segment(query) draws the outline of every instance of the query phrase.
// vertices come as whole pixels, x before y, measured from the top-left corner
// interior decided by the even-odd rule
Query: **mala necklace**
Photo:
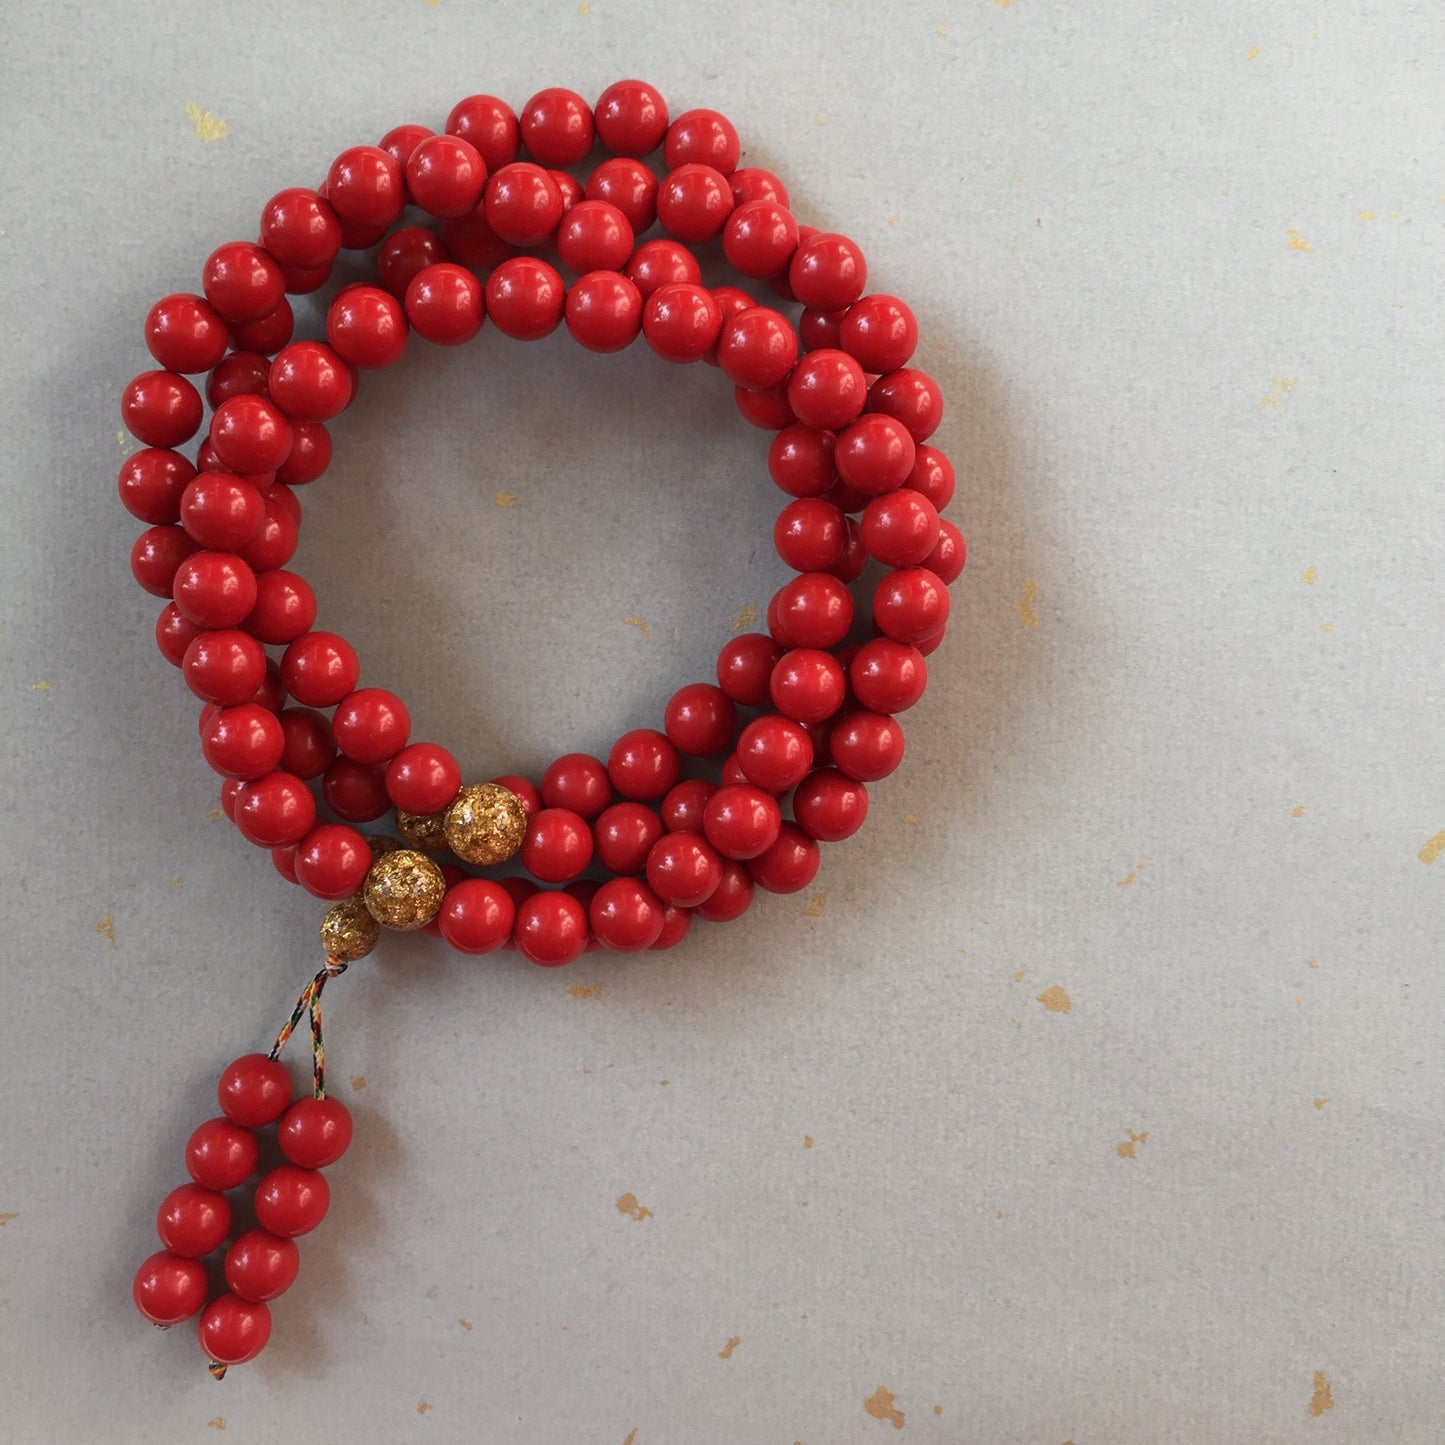
[[[272,1332],[269,1306],[296,1278],[299,1237],[319,1225],[330,1203],[324,1169],[343,1155],[353,1132],[348,1110],[326,1093],[320,1000],[327,982],[373,949],[383,929],[427,931],[470,956],[514,948],[540,967],[563,966],[593,947],[625,952],[675,947],[694,923],[737,919],[760,889],[784,894],[806,888],[819,869],[820,845],[851,837],[868,813],[868,785],[897,768],[905,746],[897,716],[920,699],[966,552],[959,530],[939,515],[955,491],[952,464],[929,444],[944,406],[935,380],[912,366],[917,320],[900,299],[865,292],[866,261],[851,239],[798,224],[777,176],[740,163],[738,132],[715,110],[691,110],[673,120],[654,87],[628,79],[605,89],[594,110],[570,89],[543,89],[517,114],[494,96],[470,96],[451,110],[443,135],[412,124],[338,156],[320,189],[286,188],[263,207],[259,241],[222,244],[203,265],[202,295],[167,295],[147,315],[144,340],[157,365],[124,388],[121,417],[144,448],[128,457],[118,479],[121,503],[147,527],[130,552],[135,580],[164,603],[155,642],[200,701],[201,752],[220,776],[223,812],[287,880],[331,904],[319,927],[324,959],[268,1051],[235,1059],[218,1081],[219,1116],[199,1125],[184,1149],[189,1181],[166,1195],[156,1218],[162,1248],[139,1267],[132,1292],[140,1312],[163,1328],[193,1317],[213,1375],[257,1356]],[[488,319],[509,338],[538,340],[562,325],[589,352],[620,352],[640,336],[664,359],[718,366],[747,422],[772,433],[767,469],[788,500],[773,530],[776,551],[797,574],[771,598],[764,631],[736,635],[719,652],[715,681],[683,685],[666,704],[662,727],[627,731],[605,758],[568,753],[532,781],[512,774],[468,785],[445,747],[411,740],[408,708],[392,691],[360,684],[358,655],[340,634],[318,629],[313,589],[290,569],[303,510],[294,489],[318,480],[333,457],[328,423],[356,401],[361,372],[399,362],[412,332],[440,346],[470,340]],[[377,249],[377,283],[343,286],[326,309],[325,340],[295,340],[290,295],[318,292],[340,252]],[[734,270],[802,308],[796,322],[737,286],[704,287],[694,246],[717,239]],[[251,1183],[260,1163],[260,1131],[273,1125],[283,1161],[254,1182],[255,1226],[232,1239],[230,1192]],[[280,1051],[304,1017],[312,1040],[312,1097],[296,1099]],[[872,637],[855,643],[853,591],[870,559],[886,569],[871,593]],[[228,1242],[223,1291],[209,1301],[206,1259]],[[177,450],[202,428],[201,372],[212,414],[194,463]],[[609,154],[581,183],[566,170],[589,158],[596,140]],[[530,877],[473,875],[516,857]],[[394,809],[395,838],[359,830]],[[396,226],[410,205],[441,224]],[[662,148],[661,176],[641,160]],[[638,241],[657,221],[667,238]]]

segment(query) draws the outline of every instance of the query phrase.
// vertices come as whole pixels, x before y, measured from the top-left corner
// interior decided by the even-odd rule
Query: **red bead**
[[[405,704],[394,693],[378,688],[363,688],[352,693],[338,702],[332,721],[333,737],[340,752],[359,762],[373,764],[389,762],[406,744],[410,729],[410,716]]]
[[[255,575],[247,564],[234,554],[214,551],[196,551],[185,558],[178,567],[173,584],[174,597],[178,608],[187,619],[204,628],[217,629],[236,626],[246,618],[256,604],[257,588]]]
[[[387,791],[396,806],[412,813],[429,814],[441,811],[454,799],[461,785],[460,769],[453,755],[443,747],[432,743],[414,743],[400,749],[392,759],[386,773]]]
[[[737,726],[736,705],[722,689],[711,684],[697,683],[687,685],[673,694],[665,709],[664,724],[667,736],[678,752],[691,756],[713,756],[723,754],[731,745]]]
[[[212,714],[202,733],[202,750],[208,764],[224,777],[246,780],[262,777],[276,769],[281,760],[285,741],[281,723],[275,714],[254,703],[244,703],[234,707],[218,709]]]
[[[148,447],[169,448],[177,446],[192,437],[200,426],[203,410],[199,392],[187,379],[171,371],[155,370],[139,374],[125,387],[121,403],[121,416],[127,430]]]
[[[495,234],[486,222],[484,205],[478,207],[466,216],[445,221],[442,230],[445,247],[451,258],[478,271],[489,270],[514,255],[514,248]]]
[[[607,149],[620,156],[641,157],[649,154],[662,143],[668,127],[668,113],[665,101],[655,88],[640,80],[627,79],[610,84],[602,93],[595,106],[595,126],[598,139]]]
[[[620,210],[631,226],[635,236],[640,236],[655,222],[656,214],[657,177],[638,160],[620,157],[605,161],[593,171],[586,184],[584,192],[586,199],[610,202]]]
[[[814,763],[814,752],[811,738],[798,722],[773,714],[765,714],[749,723],[740,734],[737,751],[738,765],[747,780],[773,793],[786,791],[802,779]]]
[[[294,422],[322,422],[339,415],[350,402],[352,391],[351,374],[346,363],[332,347],[321,342],[301,341],[287,346],[280,351],[269,366],[268,387],[271,399]]]
[[[734,387],[734,401],[740,413],[750,424],[765,430],[777,432],[796,423],[797,418],[788,401],[787,383],[785,381],[765,389],[754,389],[738,385]]]
[[[160,366],[172,372],[193,373],[208,371],[223,358],[228,345],[225,321],[204,298],[188,293],[167,295],[152,306],[145,321],[144,335],[147,348]]]
[[[398,219],[406,205],[407,197],[403,170],[394,157],[378,147],[360,146],[343,151],[331,165],[326,182],[326,197],[342,221],[369,228],[387,228]]]
[[[763,279],[775,276],[787,267],[798,245],[799,231],[796,220],[784,206],[768,200],[754,200],[737,206],[728,217],[723,234],[723,247],[726,258],[737,271],[746,276]]]
[[[832,433],[794,423],[780,431],[769,446],[768,461],[769,473],[776,485],[786,493],[795,497],[816,497],[827,491],[836,478],[834,463],[835,438]]]
[[[863,543],[874,558],[888,567],[907,567],[923,563],[935,548],[939,533],[939,516],[933,505],[924,495],[909,488],[903,488],[873,499],[864,511],[861,526]]]
[[[305,780],[309,780],[322,775],[335,757],[336,751],[331,735],[329,720],[319,713],[305,708],[288,708],[278,714],[284,737],[284,748],[279,765],[281,769]]]
[[[597,758],[582,753],[572,753],[560,757],[547,768],[541,779],[540,794],[546,807],[568,808],[589,820],[596,817],[611,800],[612,787],[606,768]]]
[[[272,355],[286,345],[292,338],[295,322],[293,310],[284,297],[274,310],[263,317],[251,322],[233,324],[229,329],[230,342],[236,350],[263,355]]]
[[[564,891],[541,890],[533,894],[517,907],[514,934],[518,948],[528,960],[540,966],[555,967],[570,963],[583,952],[589,937],[587,910],[576,897]]]
[[[422,269],[412,280],[406,293],[405,309],[409,322],[426,340],[443,345],[459,345],[475,337],[484,323],[483,283],[469,271],[452,263],[439,263]]]
[[[203,700],[222,706],[233,706],[250,700],[266,679],[266,657],[260,643],[248,634],[237,630],[199,632],[186,649],[182,664],[183,675],[190,690]]]
[[[122,463],[117,480],[117,490],[122,503],[131,515],[144,522],[157,525],[172,524],[180,519],[185,490],[196,474],[196,468],[181,454],[170,449],[148,448],[133,453]]]
[[[208,1282],[206,1268],[199,1260],[181,1257],[169,1251],[160,1251],[145,1259],[133,1279],[132,1296],[138,1310],[153,1324],[164,1327],[179,1323],[195,1314],[205,1302]]]
[[[566,297],[566,289],[559,273],[545,261],[531,257],[518,257],[502,262],[492,273],[486,284],[486,310],[497,328],[514,339],[535,340],[550,334],[561,321]]]
[[[182,665],[185,651],[200,629],[181,615],[172,601],[163,608],[156,621],[154,634],[157,646],[168,662],[177,667]]]
[[[683,113],[667,129],[664,145],[664,161],[670,171],[689,163],[704,163],[715,168],[726,177],[736,169],[741,151],[738,133],[729,120],[714,110],[694,109]]]
[[[580,278],[568,292],[565,307],[566,324],[574,339],[587,350],[602,353],[611,353],[622,350],[634,340],[641,329],[642,297],[638,287],[620,273],[612,271],[594,271]]]
[[[913,567],[891,572],[878,583],[873,599],[873,618],[880,631],[886,636],[905,643],[920,643],[937,632],[946,624],[950,609],[950,599],[945,583],[927,568]]]
[[[800,498],[783,508],[773,530],[774,545],[779,555],[788,566],[799,572],[824,571],[831,569],[841,560],[847,540],[847,519],[836,506],[816,498]]]
[[[272,471],[287,459],[293,443],[292,428],[285,414],[274,402],[256,395],[240,395],[223,402],[211,418],[209,438],[224,466],[233,472],[248,475]]]
[[[199,1258],[210,1253],[223,1243],[229,1231],[231,1218],[230,1204],[222,1193],[188,1182],[171,1191],[162,1202],[157,1215],[157,1231],[163,1245],[173,1253],[186,1258]]]
[[[282,1152],[290,1163],[309,1170],[325,1168],[340,1159],[349,1147],[354,1132],[350,1113],[338,1099],[301,1098],[292,1103],[282,1117],[278,1129],[278,1142]]]
[[[489,780],[506,788],[516,796],[522,807],[525,816],[529,821],[543,806],[541,795],[537,787],[528,779],[519,775],[500,775]]]
[[[621,270],[632,253],[634,240],[632,228],[626,217],[614,204],[599,200],[582,200],[569,210],[558,227],[556,245],[563,264],[578,275],[597,270]]]
[[[862,825],[868,813],[868,794],[865,785],[831,767],[813,771],[796,789],[793,800],[793,809],[798,826],[809,836],[819,841],[836,842],[852,836]]]
[[[930,500],[938,512],[943,512],[953,497],[956,485],[954,468],[944,453],[930,445],[916,446],[914,465],[905,483],[908,487],[921,493]]]
[[[679,831],[666,834],[649,852],[646,868],[647,881],[654,893],[666,903],[680,907],[692,908],[705,901],[718,886],[722,875],[722,860],[700,832]]]
[[[866,265],[861,250],[849,239],[836,233],[818,232],[801,241],[789,267],[788,282],[797,300],[807,307],[833,311],[851,306],[862,294],[866,280]]]
[[[768,703],[771,672],[784,651],[772,638],[760,633],[744,633],[733,638],[721,648],[716,667],[716,673],[721,690],[738,705],[760,708]]]
[[[636,878],[615,878],[602,884],[593,896],[589,908],[589,917],[593,933],[605,948],[618,952],[633,952],[648,949],[656,942],[663,928],[665,910],[663,904],[647,884]]]
[[[264,356],[251,352],[233,352],[225,357],[211,370],[206,383],[206,399],[214,410],[233,397],[249,395],[265,397],[269,395],[269,377],[271,362]],[[213,469],[202,465],[199,470]]]
[[[660,806],[660,814],[666,830],[670,832],[701,832],[706,805],[717,789],[716,785],[704,779],[690,779],[678,783],[667,792]]]
[[[755,306],[736,315],[724,325],[718,343],[718,361],[725,375],[736,384],[751,389],[767,389],[784,381],[792,370],[797,354],[797,335],[784,316],[771,308]]]
[[[344,361],[361,369],[377,369],[394,364],[404,352],[408,333],[406,314],[400,301],[379,286],[357,285],[340,292],[332,302],[327,314],[327,333],[331,346]]]
[[[941,422],[944,408],[941,390],[931,376],[915,368],[903,368],[879,377],[869,390],[868,410],[892,416],[906,427],[916,444],[921,443],[934,433]]]
[[[382,768],[363,764],[347,757],[337,757],[326,769],[322,782],[323,798],[328,808],[338,816],[352,822],[372,821],[388,811],[391,805],[385,786],[385,774]]]
[[[800,338],[805,352],[826,348],[841,349],[841,323],[847,314],[847,310],[835,311],[826,311],[815,308],[805,308],[801,314],[798,324]]]
[[[853,598],[846,585],[830,574],[814,572],[802,574],[781,588],[777,594],[779,619],[792,645],[813,648],[831,648],[842,642],[851,628],[854,612]]]
[[[248,841],[267,849],[297,844],[311,829],[315,820],[315,799],[303,780],[278,770],[258,779],[245,782],[237,796],[233,822]]]
[[[586,819],[569,809],[549,807],[539,811],[530,821],[519,852],[521,864],[541,882],[562,883],[578,877],[591,860],[593,851],[592,833]]]
[[[201,547],[230,551],[241,548],[257,533],[265,516],[264,502],[257,488],[242,478],[222,473],[207,473],[193,478],[186,486],[180,498],[179,515],[187,534]]]
[[[406,183],[412,202],[431,215],[440,218],[460,217],[473,210],[481,200],[487,177],[487,168],[480,154],[470,142],[453,135],[433,136],[419,141],[404,163]]]
[[[894,418],[881,414],[869,413],[862,416],[839,435],[835,452],[835,464],[842,480],[860,492],[877,495],[890,491],[904,484],[913,468],[916,454],[915,444],[906,427]]]
[[[333,266],[329,263],[318,267],[302,268],[280,265],[286,292],[291,295],[299,295],[310,294],[325,285],[330,278]]]
[[[469,97],[459,102],[448,115],[445,129],[448,134],[459,136],[470,142],[481,155],[489,171],[493,172],[515,160],[520,145],[520,131],[516,115],[506,103],[492,96],[483,94]]]
[[[640,803],[622,802],[607,807],[598,816],[594,825],[595,851],[598,862],[611,873],[622,875],[639,873],[645,868],[647,855],[653,845],[665,832],[664,824],[656,812]]]
[[[265,663],[261,682],[248,700],[278,715],[288,697],[281,679],[279,665],[268,658]]]
[[[960,574],[966,562],[966,542],[958,528],[948,520],[940,520],[938,538],[932,550],[923,563],[946,584],[951,584]]]
[[[726,858],[736,860],[754,858],[769,848],[777,838],[781,822],[780,808],[772,793],[749,783],[736,783],[722,787],[708,799],[703,816],[703,830],[712,846]]]
[[[669,361],[687,363],[707,358],[715,346],[722,324],[721,310],[712,294],[701,286],[688,283],[672,283],[659,288],[648,297],[643,314],[643,334],[655,353]]]
[[[379,283],[396,299],[403,300],[413,278],[426,267],[450,261],[452,256],[448,246],[436,232],[426,227],[412,226],[398,229],[388,234],[378,254],[377,265]]]
[[[772,172],[759,167],[745,167],[733,171],[729,177],[736,205],[740,207],[753,201],[763,200],[774,203],[785,209],[790,205],[789,194],[783,182]]]
[[[262,524],[253,538],[239,552],[256,572],[282,567],[293,556],[297,546],[299,506],[286,486],[274,486],[263,496],[264,512]]]
[[[771,699],[780,714],[801,723],[815,723],[832,716],[843,704],[847,684],[842,667],[830,653],[817,649],[801,648],[787,652],[774,668],[770,683]]]
[[[323,1175],[314,1169],[284,1163],[264,1175],[257,1185],[254,1204],[258,1223],[269,1232],[290,1239],[309,1232],[320,1224],[329,1208],[330,1190]]]
[[[562,215],[564,219],[570,210],[585,198],[582,184],[567,172],[552,168],[548,172],[557,186],[562,200]]]
[[[528,151],[544,166],[559,167],[573,164],[584,158],[591,148],[594,135],[594,117],[585,100],[574,91],[558,87],[543,89],[528,100],[522,109],[519,117],[522,140]]]
[[[185,1150],[186,1168],[196,1184],[207,1190],[222,1191],[237,1188],[247,1180],[256,1169],[259,1156],[259,1144],[253,1131],[226,1118],[214,1118],[198,1126],[189,1138]]]
[[[696,915],[706,921],[720,923],[734,920],[742,915],[752,903],[755,889],[751,875],[743,864],[732,861],[724,861],[719,885],[704,903],[697,906]]]
[[[447,892],[438,920],[442,937],[457,951],[470,955],[480,955],[493,952],[507,941],[514,924],[516,908],[512,898],[501,884],[488,879],[469,878],[453,885]]]
[[[878,713],[895,714],[912,706],[922,697],[927,681],[927,665],[917,648],[888,638],[874,638],[860,647],[850,663],[849,676],[856,699],[864,707]]]
[[[354,828],[338,824],[323,824],[311,829],[297,845],[294,860],[295,881],[314,896],[328,900],[339,900],[351,897],[362,887],[373,860],[366,838]]]
[[[877,374],[891,372],[905,366],[916,348],[918,339],[917,321],[911,309],[898,298],[883,293],[861,298],[850,307],[841,323],[839,345],[860,362],[865,371]]]
[[[663,951],[676,946],[685,938],[690,929],[693,915],[692,910],[668,904],[664,912],[663,928],[657,939],[651,946],[652,951]]]
[[[341,225],[330,202],[313,189],[290,188],[280,191],[268,201],[261,214],[261,243],[281,266],[307,269],[328,266],[334,261],[341,247]]]
[[[732,195],[726,177],[708,164],[688,163],[673,170],[660,182],[657,198],[657,218],[668,232],[685,242],[698,243],[710,240],[721,233],[732,209]]]
[[[636,801],[650,801],[662,797],[677,780],[680,770],[678,751],[665,735],[652,729],[637,729],[624,734],[613,747],[609,755],[607,769],[613,788],[624,798]]]
[[[790,378],[788,388],[789,403],[800,421],[810,427],[835,430],[845,426],[861,414],[868,395],[863,369],[858,362],[844,352],[830,349],[821,349],[809,353],[799,361]]]
[[[224,1263],[224,1276],[229,1289],[242,1300],[253,1302],[271,1301],[281,1295],[293,1284],[299,1270],[299,1250],[293,1242],[256,1227],[241,1234],[228,1249]]]
[[[793,823],[783,822],[778,838],[768,850],[748,863],[748,869],[756,885],[770,892],[782,894],[795,893],[807,887],[816,877],[820,861],[818,844]]]
[[[643,243],[637,247],[625,268],[625,276],[634,283],[644,300],[664,286],[676,284],[701,284],[701,272],[698,262],[689,249],[675,241],[656,240]]]
[[[220,805],[224,814],[228,820],[234,821],[236,800],[243,783],[237,780],[223,780],[219,792]]]
[[[256,1357],[264,1348],[270,1337],[272,1319],[266,1303],[245,1300],[233,1293],[225,1293],[207,1305],[198,1322],[198,1338],[203,1352],[213,1363],[229,1366],[244,1363]]]
[[[845,775],[859,781],[873,781],[890,775],[902,760],[905,748],[902,728],[894,718],[859,709],[842,716],[835,721],[829,740],[833,763]]]
[[[298,638],[287,647],[281,662],[281,674],[287,692],[304,706],[324,708],[334,706],[355,689],[360,669],[355,651],[345,639],[331,632],[313,631]]]
[[[275,471],[276,480],[286,486],[304,485],[318,479],[329,465],[333,454],[333,448],[329,432],[324,424],[319,422],[295,422],[292,428],[292,448],[286,459]]]
[[[555,181],[542,167],[526,162],[514,162],[493,173],[486,184],[484,210],[486,222],[496,235],[509,244],[519,246],[540,246],[550,239],[562,216],[563,200]]]
[[[213,251],[204,265],[202,279],[206,299],[225,322],[233,324],[257,321],[275,311],[285,297],[284,278],[274,258],[260,246],[242,242],[229,242]]]

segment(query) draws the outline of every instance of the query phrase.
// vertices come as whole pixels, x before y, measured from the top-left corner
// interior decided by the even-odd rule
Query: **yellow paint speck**
[[[1375,212],[1367,210],[1358,210],[1357,217],[1363,221],[1372,221],[1375,217]]]
[[[1321,630],[1325,632],[1332,632],[1334,625],[1332,621],[1326,621],[1321,623]]]
[[[464,1330],[469,1332],[473,1330],[473,1323],[469,1320],[465,1318],[459,1318],[458,1323]]]
[[[943,1408],[941,1404],[935,1404],[933,1411],[935,1415],[941,1415],[943,1412]]]
[[[1271,379],[1271,391],[1262,396],[1260,402],[1261,407],[1271,407],[1277,410],[1282,409],[1282,398],[1288,395],[1294,389],[1297,379],[1276,377]]]
[[[718,1352],[718,1358],[725,1360],[730,1359],[737,1346],[741,1343],[741,1337],[734,1336],[729,1338],[722,1350]]]
[[[1251,62],[1256,59],[1260,53],[1260,47],[1257,45],[1253,45],[1248,53],[1246,59]]]
[[[1067,1014],[1072,1011],[1072,1003],[1069,995],[1060,985],[1053,985],[1035,997],[1050,1012]]]
[[[1417,855],[1420,861],[1428,866],[1434,864],[1445,850],[1445,830],[1436,834],[1420,847]]]
[[[1127,1129],[1128,1139],[1116,1145],[1116,1153],[1119,1158],[1137,1159],[1137,1146],[1146,1141],[1149,1136],[1147,1131],[1136,1133],[1131,1129]]]
[[[1313,1099],[1313,1105],[1316,1110],[1322,1110],[1328,1102],[1328,1097],[1317,1097]]]
[[[668,1087],[670,1084],[670,1080],[666,1079],[658,1081],[661,1087]]]
[[[208,1427],[216,1430],[223,1431],[227,1428],[225,1418],[217,1415],[207,1422]]]
[[[107,939],[113,949],[118,947],[114,923],[113,915],[108,913],[95,925],[95,933]]]
[[[209,817],[211,822],[216,822],[221,820],[224,815],[224,809],[219,805],[214,805],[210,811]]]
[[[1002,9],[1007,9],[1013,4],[1013,0],[994,0],[997,6]]]
[[[9,1222],[18,1217],[17,1213],[6,1213],[0,1212],[0,1228],[3,1228]]]
[[[350,1085],[354,1091],[361,1091],[367,1087],[367,1078],[362,1074],[353,1074],[350,1079]]]
[[[758,607],[753,604],[747,604],[742,607],[731,625],[731,630],[734,634],[742,632],[756,623],[760,615]]]
[[[827,898],[826,893],[819,893],[811,899],[803,911],[804,917],[815,918],[820,916],[826,904]]]
[[[1336,1407],[1332,1395],[1330,1383],[1321,1371],[1315,1371],[1313,1378],[1313,1391],[1307,1406],[1308,1413],[1317,1419],[1327,1411]]]
[[[584,0],[578,5],[578,14],[582,16],[590,15],[591,11],[591,6]]]
[[[888,226],[896,228],[899,222],[897,216],[889,216],[887,219]]]
[[[1014,974],[1014,981],[1019,982],[1023,981],[1025,974],[1025,970],[1019,969]]]
[[[29,685],[29,690],[36,692],[48,692],[51,688],[51,684],[49,680],[43,679]]]
[[[172,886],[178,886],[182,881],[180,876],[173,876],[171,880]]]
[[[874,1418],[887,1421],[900,1430],[904,1428],[905,1418],[904,1412],[895,1407],[895,1395],[880,1384],[872,1396],[863,1401],[863,1408],[868,1415]],[[1012,2],[1010,0],[996,0],[1001,5]]]
[[[599,981],[589,985],[577,984],[570,987],[568,991],[572,998],[582,1000],[599,1000],[603,997],[604,981]]]
[[[1314,585],[1317,579],[1317,570],[1315,566],[1311,565],[1306,568],[1301,574],[1301,581],[1306,585]]]
[[[124,451],[129,451],[129,446],[124,431],[118,429],[116,434],[119,447]]]
[[[1311,248],[1309,243],[1301,237],[1296,229],[1290,227],[1287,231],[1288,247],[1290,251],[1310,252]]]
[[[940,25],[937,29],[937,35],[944,38],[947,34],[947,29],[946,25]]]
[[[187,101],[185,108],[186,114],[200,140],[204,142],[217,141],[226,137],[228,133],[227,123],[209,111],[204,111],[193,101]]]
[[[1030,578],[1024,578],[1024,596],[1013,604],[1025,626],[1036,629],[1039,620],[1033,608],[1033,604],[1037,598],[1038,590],[1036,582]]]
[[[649,627],[646,621],[638,617],[632,616],[628,616],[623,619],[625,624],[631,626],[638,628],[641,632],[645,641],[650,639],[650,632]]]
[[[1317,961],[1318,960],[1310,959],[1307,966],[1311,969],[1318,969],[1319,965]]]
[[[1305,814],[1306,809],[1305,805],[1301,804],[1291,809],[1290,817],[1299,818]]]
[[[621,1445],[634,1445],[638,1431],[635,1427],[625,1438]]]
[[[616,1205],[618,1212],[629,1216],[635,1221],[640,1222],[648,1218],[654,1217],[653,1212],[641,1204],[633,1193],[627,1192],[617,1198]]]
[[[429,1403],[424,1399],[419,1401],[416,1410],[419,1415],[425,1415],[431,1407]]]
[[[495,505],[500,508],[511,508],[516,506],[517,502],[517,498],[516,494],[499,492],[495,496]]]
[[[1121,887],[1128,886],[1137,880],[1138,876],[1147,866],[1147,860],[1140,860],[1135,867],[1125,878],[1116,881],[1116,886]]]
[[[827,118],[823,116],[819,116],[816,121],[817,126],[822,127],[827,124]]]

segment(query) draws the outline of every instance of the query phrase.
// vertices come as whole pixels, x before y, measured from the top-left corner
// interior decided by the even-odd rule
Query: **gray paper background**
[[[0,587],[6,642],[0,721],[6,825],[0,1083],[0,1438],[8,1442],[480,1442],[484,1445],[834,1445],[841,1443],[1437,1442],[1441,1428],[1441,858],[1442,611],[1440,469],[1445,18],[1437,4],[1126,0],[743,3],[9,3],[0,72],[3,129]],[[736,120],[748,160],[780,171],[804,220],[849,231],[868,253],[873,286],[910,298],[924,327],[919,357],[942,381],[970,561],[901,772],[876,787],[865,833],[827,853],[817,885],[659,957],[588,956],[560,973],[395,937],[327,993],[330,1069],[358,1131],[263,1359],[213,1384],[187,1328],[154,1333],[132,1311],[128,1284],[222,1063],[268,1040],[313,964],[317,908],[211,812],[216,784],[195,747],[195,703],[150,643],[156,605],[126,573],[134,525],[114,499],[119,388],[145,364],[140,320],[283,185],[315,183],[336,151],[485,89],[518,103],[548,83],[586,92],[631,73]],[[310,494],[297,564],[376,682],[412,701],[416,734],[451,744],[472,777],[524,770],[655,720],[673,687],[708,674],[733,618],[783,580],[767,538],[779,499],[716,371],[581,354],[563,334],[528,348],[488,331],[461,355],[420,344],[336,426],[337,465]],[[200,140],[187,103],[226,122],[224,139]]]

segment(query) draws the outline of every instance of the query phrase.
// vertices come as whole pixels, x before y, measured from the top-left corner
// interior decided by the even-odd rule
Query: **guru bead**
[[[413,849],[399,849],[374,861],[368,874],[363,892],[366,908],[380,925],[399,931],[410,931],[423,927],[437,915],[445,896],[446,882],[440,868],[422,853]]]
[[[374,948],[380,937],[380,925],[369,911],[363,899],[358,895],[334,905],[323,917],[319,931],[321,947],[325,954],[342,962],[353,962],[367,956]]]
[[[527,830],[526,814],[518,798],[506,788],[489,783],[463,787],[446,811],[444,825],[448,847],[464,861],[485,866],[500,863],[513,856],[521,846]]]

